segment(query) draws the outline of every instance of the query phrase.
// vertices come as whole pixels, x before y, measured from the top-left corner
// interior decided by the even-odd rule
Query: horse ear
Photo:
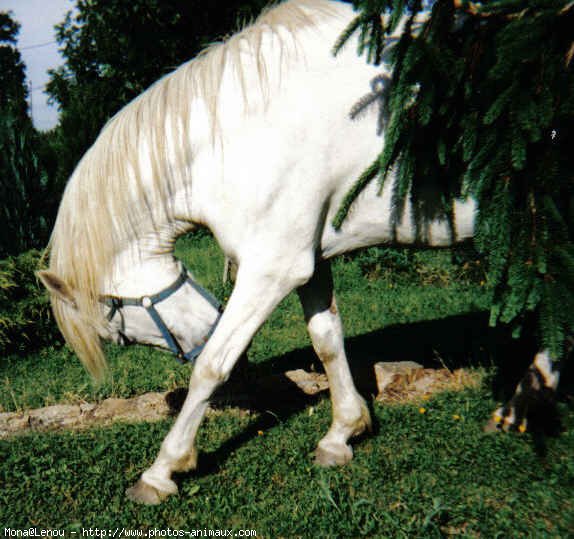
[[[36,275],[48,290],[54,296],[75,308],[76,308],[76,303],[73,290],[66,282],[55,274],[47,270],[37,271]]]

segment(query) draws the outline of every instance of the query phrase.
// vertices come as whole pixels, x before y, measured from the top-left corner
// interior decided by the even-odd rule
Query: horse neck
[[[105,283],[103,293],[128,297],[138,297],[152,294],[170,285],[178,277],[182,267],[173,254],[173,248],[164,251],[165,242],[153,241],[149,238],[144,241],[134,242],[115,257],[112,270]]]
[[[188,203],[182,202],[183,197],[182,193],[175,193],[172,200],[159,207],[164,208],[155,212],[152,219],[139,222],[137,235],[128,240],[125,247],[115,254],[111,268],[106,276],[103,293],[137,297],[155,292],[166,287],[174,281],[180,273],[181,265],[174,255],[175,243],[178,237],[193,229],[195,225],[192,222]],[[168,207],[171,211],[163,211]]]

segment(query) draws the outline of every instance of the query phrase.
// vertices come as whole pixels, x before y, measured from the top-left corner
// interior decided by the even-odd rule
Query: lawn
[[[494,365],[519,347],[487,328],[488,284],[483,282],[479,265],[472,261],[453,265],[451,252],[382,254],[369,250],[355,258],[337,261],[334,270],[339,302],[348,338],[348,353],[356,370],[375,361],[413,359],[428,365],[467,366],[487,373],[482,387],[438,395],[427,401],[398,405],[373,404],[376,432],[357,441],[353,463],[341,469],[322,469],[313,465],[311,452],[330,421],[329,399],[304,400],[276,408],[271,403],[249,413],[232,407],[220,409],[210,415],[202,427],[198,441],[200,451],[199,470],[178,478],[181,495],[157,507],[139,507],[125,500],[124,491],[151,462],[172,420],[149,424],[117,424],[107,428],[71,433],[34,434],[0,442],[0,528],[59,528],[82,533],[80,529],[254,529],[259,537],[447,537],[569,537],[574,529],[574,461],[574,412],[568,402],[561,403],[564,431],[559,437],[545,438],[535,434],[484,434],[481,427],[496,404]],[[0,405],[5,411],[61,402],[76,402],[185,386],[191,367],[181,367],[167,354],[138,347],[124,349],[108,347],[112,378],[100,388],[93,387],[72,354],[64,349],[48,349],[29,357],[16,356],[0,359]],[[257,376],[292,367],[315,365],[296,296],[288,296],[255,338],[249,353],[251,374]],[[221,284],[222,257],[208,236],[181,240],[177,251],[200,280],[224,300],[231,290]]]
[[[158,507],[140,507],[127,502],[123,493],[145,465],[151,463],[159,442],[169,428],[169,422],[117,426],[87,432],[28,436],[0,443],[1,474],[0,517],[3,526],[62,528],[72,531],[83,528],[180,529],[215,528],[256,529],[259,537],[353,537],[366,535],[384,537],[440,537],[446,535],[494,537],[568,537],[573,528],[574,464],[570,455],[574,442],[574,422],[570,413],[564,435],[547,443],[545,449],[536,451],[529,436],[483,434],[480,427],[493,404],[486,391],[468,391],[454,394],[444,394],[425,403],[427,413],[421,414],[417,405],[374,407],[379,432],[356,443],[354,462],[342,469],[321,469],[313,465],[310,454],[319,436],[329,425],[328,401],[286,415],[223,413],[209,418],[202,429],[198,445],[201,452],[198,472],[179,478],[181,495]]]

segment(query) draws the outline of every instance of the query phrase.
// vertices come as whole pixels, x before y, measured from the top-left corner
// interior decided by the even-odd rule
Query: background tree
[[[28,114],[27,95],[25,80],[25,66],[16,47],[19,25],[8,12],[0,12],[0,224],[0,258],[34,247],[39,247],[46,243],[49,225],[45,216],[48,211],[47,196],[52,190],[53,186],[38,156],[38,138]],[[49,152],[46,146],[46,157]]]
[[[391,61],[395,69],[386,87],[385,142],[378,159],[359,179],[340,210],[335,225],[340,227],[353,200],[369,182],[378,179],[381,187],[388,172],[393,170],[397,178],[394,194],[395,219],[399,219],[406,197],[411,198],[417,219],[436,210],[437,201],[448,214],[455,196],[474,196],[479,204],[476,245],[489,261],[488,277],[494,291],[491,324],[501,321],[512,325],[517,335],[526,313],[537,311],[542,342],[558,358],[562,353],[566,335],[574,330],[574,126],[574,4],[566,0],[486,0],[478,4],[456,0],[436,0],[424,25],[414,22],[424,9],[421,0],[354,0],[359,16],[347,29],[339,46],[353,33],[360,32],[360,51],[372,62]],[[406,14],[406,24],[401,36],[391,50],[383,53],[385,40]],[[428,199],[428,193],[440,193],[440,201]]]
[[[25,83],[25,67],[22,61],[21,56],[15,45],[16,45],[20,26],[12,17],[10,12],[0,12],[0,109],[4,112],[9,111],[21,118],[27,118],[27,91]]]
[[[220,3],[207,0],[135,0],[128,2],[121,0],[78,0],[75,15],[68,13],[65,21],[57,27],[57,35],[66,61],[64,66],[52,72],[48,92],[61,108],[60,146],[66,150],[60,155],[61,177],[68,177],[78,160],[92,143],[107,120],[123,106],[138,95],[159,78],[194,56],[209,43],[236,30],[241,21],[254,17],[267,2],[263,0],[240,1],[236,0]]]

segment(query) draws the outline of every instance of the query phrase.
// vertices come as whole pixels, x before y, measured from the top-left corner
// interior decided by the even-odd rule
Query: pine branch
[[[364,189],[380,172],[378,160],[377,160],[372,163],[368,169],[366,169],[344,198],[338,211],[333,221],[333,227],[338,231],[341,227],[343,222],[347,216],[353,203]]]

